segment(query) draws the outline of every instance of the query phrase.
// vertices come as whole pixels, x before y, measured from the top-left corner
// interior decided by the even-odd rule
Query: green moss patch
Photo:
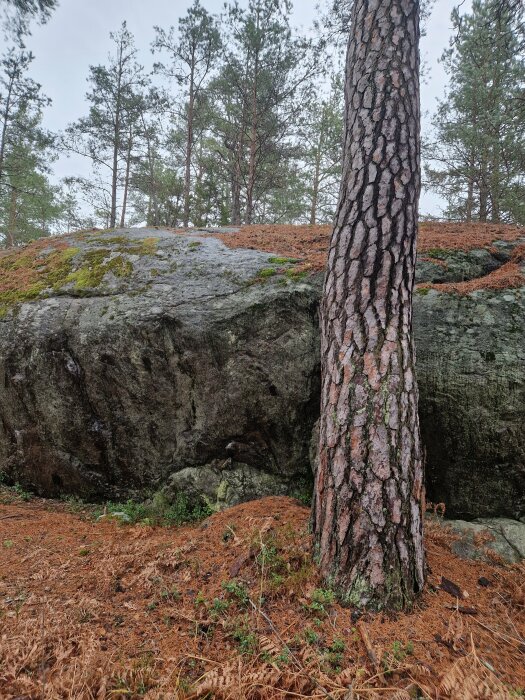
[[[271,268],[264,268],[260,270],[257,274],[257,277],[263,279],[272,277],[277,274],[277,270],[274,268],[269,267]]]
[[[110,273],[119,278],[129,278],[133,271],[133,265],[124,255],[108,248],[83,251],[78,247],[70,246],[63,240],[51,244],[49,240],[43,239],[22,249],[0,256],[0,318],[4,317],[9,310],[18,304],[44,297],[53,292],[57,292],[67,285],[71,285],[72,290],[80,292],[87,289],[95,289],[100,286],[106,274]],[[157,239],[146,239],[139,242],[141,249],[153,250]]]
[[[62,244],[50,252],[42,251],[43,245],[39,243],[0,257],[0,318],[5,316],[8,310],[17,304],[38,298],[47,288],[57,289],[65,283],[72,270],[72,259],[81,249]]]
[[[273,256],[268,259],[269,263],[278,265],[287,264],[295,264],[299,262],[300,262],[300,260],[296,258],[284,257],[277,257]]]
[[[91,239],[91,242],[98,243],[113,247],[113,252],[117,252],[140,255],[153,255],[156,251],[159,237],[149,237],[142,239],[133,239],[123,235],[116,235],[118,236],[102,237],[98,236]]]
[[[430,248],[424,250],[424,254],[430,258],[435,258],[438,260],[445,260],[450,256],[453,251],[448,250],[443,248]]]
[[[133,265],[120,254],[110,258],[113,251],[109,249],[99,249],[86,252],[79,268],[71,272],[64,281],[63,284],[73,283],[75,289],[80,290],[99,287],[106,274],[111,273],[117,277],[122,278],[129,277],[133,271]]]

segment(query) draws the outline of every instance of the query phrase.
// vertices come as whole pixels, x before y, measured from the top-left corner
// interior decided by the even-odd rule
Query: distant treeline
[[[45,22],[54,8],[56,0],[7,0],[4,20],[11,41],[2,55],[0,81],[0,245],[11,246],[54,232],[94,226],[110,227],[144,223],[174,227],[258,223],[315,223],[332,221],[339,188],[344,95],[341,61],[348,32],[349,2],[330,2],[307,37],[290,27],[290,0],[249,0],[245,8],[231,2],[219,17],[211,14],[196,0],[174,28],[155,28],[153,71],[142,67],[134,39],[125,22],[111,37],[112,48],[106,64],[89,67],[86,113],[59,134],[51,134],[41,126],[48,101],[41,86],[31,79],[30,14]],[[433,134],[423,134],[427,186],[436,189],[447,202],[446,216],[453,219],[525,222],[525,35],[522,4],[513,0],[475,0],[470,14],[453,13],[453,35],[443,60],[451,82],[435,114]],[[52,163],[62,152],[86,157],[92,165],[90,177],[68,177],[58,185],[51,182]]]

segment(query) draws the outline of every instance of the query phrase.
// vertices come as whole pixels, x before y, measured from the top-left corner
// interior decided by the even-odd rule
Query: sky
[[[147,67],[152,64],[150,45],[153,39],[155,25],[165,28],[177,25],[179,16],[183,16],[193,0],[63,0],[46,25],[35,27],[26,45],[36,55],[31,74],[33,78],[42,84],[44,92],[52,99],[52,106],[45,111],[44,126],[57,132],[87,113],[88,108],[85,99],[89,66],[105,63],[111,47],[109,32],[117,29],[125,19],[140,51],[139,60]],[[421,40],[421,54],[431,70],[421,89],[422,133],[429,133],[430,117],[439,98],[443,97],[447,80],[439,59],[451,36],[450,13],[459,0],[435,0],[434,9],[428,23],[426,36]],[[308,29],[319,15],[318,0],[295,0],[292,21],[293,26]],[[59,177],[89,173],[89,163],[79,157],[61,158],[55,165],[55,175]],[[435,194],[423,192],[420,208],[422,214],[440,215],[442,202]],[[224,0],[200,0],[211,13],[219,13],[223,7]],[[462,5],[462,11],[469,11],[472,0],[466,0]],[[246,6],[248,0],[240,0],[239,5]]]

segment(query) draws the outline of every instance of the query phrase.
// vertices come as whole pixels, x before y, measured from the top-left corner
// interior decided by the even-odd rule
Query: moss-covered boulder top
[[[246,226],[245,227],[183,231],[156,229],[132,229],[84,232],[39,240],[20,249],[0,253],[0,319],[23,302],[63,295],[74,297],[165,292],[168,288],[178,298],[198,298],[204,294],[232,293],[250,284],[274,278],[282,284],[298,281],[323,270],[329,244],[330,226]],[[421,223],[417,280],[423,295],[431,288],[447,292],[467,293],[479,289],[517,288],[524,285],[523,267],[525,244],[525,231],[519,227],[499,225]]]
[[[147,229],[126,229],[115,231],[93,231],[43,239],[19,249],[0,253],[0,318],[5,318],[12,310],[15,314],[21,303],[64,296],[73,297],[108,297],[116,295],[168,295],[177,302],[198,299],[204,295],[230,294],[256,282],[273,276],[276,265],[287,283],[302,278],[301,273],[293,274],[297,261],[253,251],[234,251],[204,231],[182,234],[167,230]]]

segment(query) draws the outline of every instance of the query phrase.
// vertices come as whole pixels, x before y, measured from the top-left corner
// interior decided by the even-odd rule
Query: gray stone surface
[[[122,498],[162,486],[174,472],[230,458],[277,481],[276,489],[293,491],[309,468],[308,451],[311,428],[317,414],[319,385],[317,311],[319,286],[283,276],[256,282],[259,271],[270,266],[268,253],[229,249],[216,239],[177,235],[167,231],[133,230],[73,238],[70,243],[81,248],[78,260],[93,248],[116,248],[133,262],[133,274],[128,278],[116,278],[110,272],[96,289],[77,290],[70,285],[39,301],[23,304],[0,320],[0,470],[41,494],[75,493],[86,498]],[[135,249],[147,236],[159,239],[149,253],[124,252],[130,243]],[[114,241],[118,235],[126,237],[126,245]]]
[[[491,553],[509,563],[517,563],[525,559],[525,524],[515,520],[504,518],[481,518],[469,523],[461,520],[444,521],[444,526],[448,527],[460,537],[452,544],[452,551],[462,558],[487,561],[491,561]]]
[[[466,252],[454,250],[437,249],[421,253],[416,272],[416,282],[430,282],[434,283],[451,282],[461,282],[481,277],[495,270],[510,259],[513,250],[516,244],[502,241],[499,246],[490,251],[485,249],[476,249]]]
[[[420,414],[423,439],[427,454],[427,482],[429,500],[444,502],[450,515],[467,519],[495,515],[519,518],[525,513],[525,300],[524,289],[502,291],[484,290],[465,295],[449,294],[433,291],[423,296],[416,294],[414,304],[417,377],[420,387]]]
[[[71,244],[80,248],[72,262],[76,269],[93,250],[111,250],[110,257],[123,256],[134,267],[131,275],[116,277],[110,270],[94,288],[68,283],[39,300],[17,306],[0,320],[0,472],[41,494],[75,493],[86,498],[124,498],[164,487],[170,492],[200,490],[213,505],[221,505],[268,493],[295,493],[309,476],[311,434],[319,406],[319,338],[317,312],[323,275],[297,279],[290,263],[281,274],[261,278],[260,271],[273,267],[270,253],[229,248],[203,231],[180,235],[154,228],[71,236]],[[500,515],[515,518],[525,517],[525,297],[522,289],[477,292],[464,296],[433,291],[415,295],[414,309],[422,430],[427,452],[428,499],[447,503],[447,514],[467,519]],[[504,245],[500,257],[507,260],[510,248]]]

